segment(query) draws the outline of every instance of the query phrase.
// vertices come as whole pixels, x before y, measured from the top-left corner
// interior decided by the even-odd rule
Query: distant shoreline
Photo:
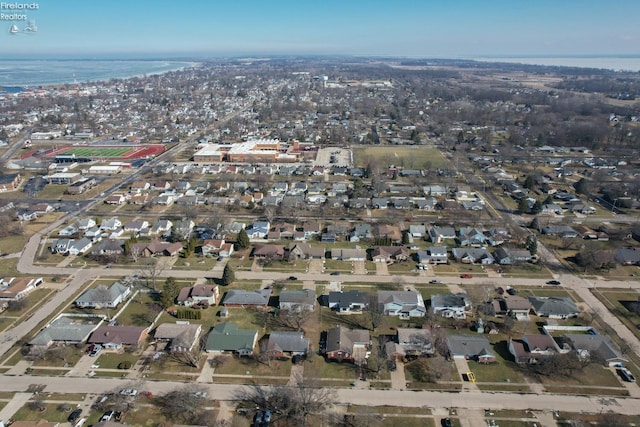
[[[16,93],[27,90],[71,84],[87,84],[105,82],[116,79],[125,79],[164,74],[170,72],[179,71],[200,65],[198,61],[144,60],[96,60],[92,59],[80,60],[35,60],[9,59],[0,61],[0,93]],[[119,64],[132,67],[118,67]],[[92,64],[99,65],[93,68]],[[162,64],[167,64],[164,69]]]
[[[582,56],[499,56],[484,56],[470,57],[465,59],[488,63],[505,63],[561,67],[601,69],[615,71],[621,71],[636,72],[640,71],[640,56],[635,55],[631,56],[609,56],[586,55]]]

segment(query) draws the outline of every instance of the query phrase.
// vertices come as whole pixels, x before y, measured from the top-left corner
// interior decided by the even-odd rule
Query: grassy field
[[[74,147],[64,152],[64,155],[74,155],[78,157],[103,158],[113,158],[122,157],[126,152],[132,151],[133,147]]]
[[[370,163],[376,163],[385,166],[393,164],[402,166],[412,169],[428,169],[445,167],[449,163],[438,149],[418,146],[378,146],[374,147],[360,147],[353,149],[354,159],[354,163],[360,166],[364,166]]]

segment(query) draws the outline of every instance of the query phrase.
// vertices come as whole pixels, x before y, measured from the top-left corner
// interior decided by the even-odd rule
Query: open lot
[[[376,163],[382,165],[400,165],[410,169],[414,168],[435,169],[445,167],[449,162],[442,154],[439,149],[420,146],[385,146],[377,147],[359,147],[353,149],[354,155],[354,164],[360,166],[365,166],[370,163]]]

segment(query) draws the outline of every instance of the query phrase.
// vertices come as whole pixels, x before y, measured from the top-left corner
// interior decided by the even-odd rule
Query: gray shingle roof
[[[87,339],[89,335],[99,324],[97,318],[91,319],[94,323],[89,323],[90,321],[85,318],[74,318],[65,316],[57,319],[52,322],[48,326],[35,336],[29,344],[39,346],[47,346],[53,342],[81,342]]]
[[[309,348],[309,339],[304,337],[302,332],[289,332],[275,331],[270,334],[267,350],[270,351],[300,353],[306,353]]]
[[[250,291],[242,290],[232,290],[228,291],[224,300],[223,305],[267,305],[271,294],[270,288]]]

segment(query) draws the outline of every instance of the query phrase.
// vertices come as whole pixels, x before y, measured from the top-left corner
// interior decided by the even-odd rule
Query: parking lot
[[[323,148],[319,149],[316,158],[314,165],[318,165],[328,167],[332,166],[341,167],[352,167],[352,153],[350,149],[338,148],[332,147],[330,148]]]

